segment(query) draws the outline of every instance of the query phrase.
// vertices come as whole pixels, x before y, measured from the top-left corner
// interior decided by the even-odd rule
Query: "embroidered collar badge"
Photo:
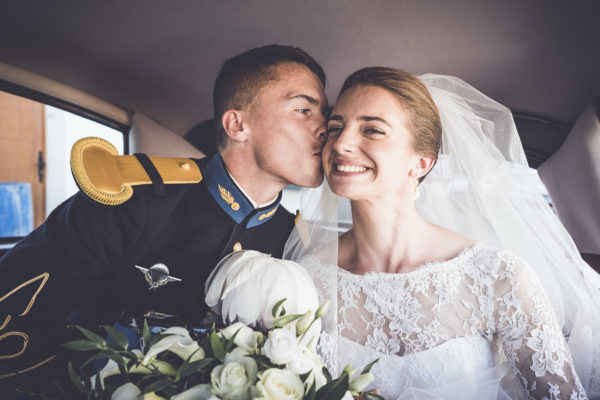
[[[255,209],[252,204],[232,179],[227,170],[224,162],[220,153],[216,153],[202,168],[202,174],[210,194],[221,208],[224,211],[238,224],[242,224],[245,228],[252,228],[268,221],[276,212],[281,200],[282,195],[281,191],[277,198],[269,205]]]
[[[149,289],[155,290],[160,287],[165,285],[170,282],[181,281],[181,279],[175,277],[169,276],[169,269],[163,263],[159,263],[154,265],[148,269],[135,265],[135,267],[143,273],[145,278],[149,285]]]

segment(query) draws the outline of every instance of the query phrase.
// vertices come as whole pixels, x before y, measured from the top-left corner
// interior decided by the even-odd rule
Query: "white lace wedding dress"
[[[330,299],[333,303],[323,321],[323,331],[319,345],[319,351],[330,369],[336,374],[348,363],[359,369],[373,360],[379,358],[372,370],[376,378],[373,384],[387,400],[400,399],[498,399],[512,398],[557,399],[582,399],[587,398],[573,367],[570,353],[546,295],[530,267],[508,252],[477,244],[451,260],[428,263],[409,273],[397,274],[370,272],[364,275],[355,275],[335,265],[321,263],[314,254],[301,261],[313,277],[322,301]]]

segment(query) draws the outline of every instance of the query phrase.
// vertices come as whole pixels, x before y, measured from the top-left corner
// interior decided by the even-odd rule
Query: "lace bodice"
[[[401,397],[398,392],[411,386],[427,389],[427,385],[440,386],[467,379],[470,364],[478,364],[477,371],[496,366],[495,375],[500,371],[499,366],[505,363],[514,381],[519,382],[524,396],[537,399],[580,399],[586,396],[573,367],[569,350],[547,297],[533,271],[522,261],[511,254],[481,245],[475,245],[449,261],[428,263],[408,273],[398,274],[371,272],[364,275],[355,275],[336,266],[321,264],[314,255],[303,262],[313,277],[322,300],[333,299],[335,305],[324,319],[324,333],[319,346],[323,357],[333,370],[350,359],[357,368],[356,354],[363,354],[362,365],[380,356],[385,367],[374,370],[380,389],[389,398]],[[413,366],[423,359],[421,355],[444,363],[442,377],[438,368],[416,370],[402,367],[400,363],[410,359]],[[466,360],[456,356],[457,343],[462,350],[478,349],[480,357],[470,356]],[[432,352],[447,349],[431,358]],[[393,391],[385,393],[386,386]],[[393,389],[388,383],[394,381]]]

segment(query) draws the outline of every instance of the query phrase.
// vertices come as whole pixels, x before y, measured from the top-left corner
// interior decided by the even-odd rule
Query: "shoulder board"
[[[110,205],[122,204],[132,196],[133,192],[132,186],[153,184],[152,180],[142,165],[134,155],[124,155],[120,156],[114,146],[106,140],[95,137],[88,137],[78,140],[72,147],[70,160],[72,173],[78,186],[87,196],[101,204]],[[199,183],[202,179],[202,175],[197,163],[190,159],[180,158],[149,157],[151,161],[165,184]]]

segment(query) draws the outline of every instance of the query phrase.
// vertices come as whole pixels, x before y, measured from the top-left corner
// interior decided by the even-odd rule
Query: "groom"
[[[294,216],[280,206],[282,190],[288,184],[309,187],[319,186],[323,179],[320,154],[325,135],[325,75],[319,64],[300,48],[272,45],[253,49],[228,60],[223,64],[214,86],[214,109],[219,151],[214,157],[196,160],[202,174],[202,182],[194,184],[169,184],[156,191],[157,184],[135,187],[133,197],[118,206],[101,205],[80,192],[55,209],[45,223],[20,242],[0,260],[0,377],[0,386],[31,371],[45,375],[53,369],[57,376],[65,376],[66,368],[60,358],[59,345],[70,339],[65,328],[68,323],[93,329],[99,325],[112,325],[116,319],[134,316],[192,325],[204,315],[204,282],[220,259],[233,251],[252,249],[281,257],[286,240],[294,225]],[[153,165],[143,166],[151,177]]]

